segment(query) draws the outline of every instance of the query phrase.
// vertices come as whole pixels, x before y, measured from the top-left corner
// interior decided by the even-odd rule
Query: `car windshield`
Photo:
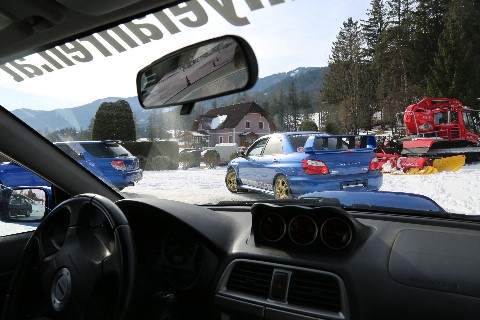
[[[111,158],[123,156],[131,156],[127,149],[126,149],[117,143],[103,143],[99,144],[83,143],[79,143],[83,148],[94,157],[103,158]]]
[[[427,1],[333,0],[263,0],[215,1],[190,1],[81,37],[0,65],[0,104],[126,198],[153,197],[176,200],[201,205],[230,201],[240,202],[291,199],[301,202],[304,195],[320,196],[319,191],[371,192],[381,191],[411,193],[429,197],[448,212],[472,215],[479,214],[480,200],[474,192],[480,185],[476,130],[480,75],[476,70],[478,24],[472,9],[454,7],[455,1],[436,1],[434,6]],[[238,36],[251,46],[258,63],[258,81],[250,90],[196,102],[190,114],[181,115],[182,105],[147,110],[141,106],[135,81],[138,72],[158,59],[184,47],[226,35]],[[212,45],[192,54],[190,65],[168,70],[161,80],[154,72],[144,74],[140,82],[144,86],[176,77],[175,85],[184,88],[195,84],[196,78],[189,73],[193,64],[201,62],[212,70],[224,66],[221,58],[211,55]],[[431,97],[458,98],[461,108],[450,100],[445,122],[439,127],[437,104],[426,100],[420,116],[411,120],[421,112],[410,106]],[[453,48],[469,48],[459,57]],[[397,125],[399,113],[406,123],[402,126]],[[402,207],[401,201],[391,202],[392,207]],[[228,50],[232,42],[227,40],[222,48]],[[455,150],[457,146],[467,150],[468,154]]]

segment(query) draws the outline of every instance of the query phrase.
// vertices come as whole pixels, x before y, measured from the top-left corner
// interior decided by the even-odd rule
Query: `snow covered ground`
[[[233,194],[226,189],[224,180],[226,171],[225,167],[214,169],[195,169],[171,171],[145,172],[142,180],[135,186],[124,189],[124,194],[128,197],[137,197],[145,195],[166,199],[178,200],[195,204],[216,203],[223,200],[253,200],[270,199],[271,197],[266,195],[249,193]],[[465,166],[456,172],[442,172],[435,174],[423,176],[419,175],[384,175],[384,182],[381,191],[393,191],[414,193],[424,195],[434,200],[447,211],[451,212],[469,214],[480,214],[480,199],[477,195],[477,190],[480,190],[480,163]]]
[[[466,165],[456,172],[442,172],[430,175],[423,176],[419,175],[384,175],[384,182],[381,191],[388,191],[409,192],[424,195],[434,200],[442,207],[449,212],[480,215],[480,198],[477,191],[480,190],[480,164]]]
[[[254,200],[271,199],[272,197],[267,195],[251,193],[232,194],[226,189],[224,180],[226,171],[225,167],[214,169],[196,169],[168,171],[144,172],[144,178],[135,186],[125,188],[122,193],[127,197],[135,198],[147,196],[181,201],[196,204],[216,203],[220,201],[239,200]],[[476,195],[480,187],[480,164],[465,165],[458,172],[443,172],[426,176],[416,175],[384,175],[384,181],[381,191],[388,191],[409,192],[424,195],[434,200],[447,211],[466,214],[480,214],[480,197]],[[0,236],[35,229],[27,223],[6,223],[0,222]]]

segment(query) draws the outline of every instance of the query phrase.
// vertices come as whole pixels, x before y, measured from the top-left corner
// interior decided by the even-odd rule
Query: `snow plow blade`
[[[432,165],[438,172],[445,171],[456,171],[460,169],[465,163],[465,156],[463,155],[458,155],[456,156],[448,157],[434,160]]]
[[[405,172],[405,174],[412,175],[427,175],[437,173],[438,171],[435,167],[429,166],[425,166],[424,168],[420,170],[419,168],[412,168]]]

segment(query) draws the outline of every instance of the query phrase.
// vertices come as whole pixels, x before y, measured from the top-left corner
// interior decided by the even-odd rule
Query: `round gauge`
[[[324,244],[328,247],[332,249],[342,249],[349,245],[353,235],[352,230],[349,224],[343,219],[334,217],[328,219],[322,224],[321,231],[321,238]]]
[[[300,215],[292,219],[289,225],[289,234],[292,241],[298,245],[305,246],[311,244],[316,238],[318,234],[318,229],[316,224],[314,220],[309,217],[304,215]]]
[[[279,214],[275,213],[270,213],[265,215],[264,215],[260,221],[259,226],[259,230],[264,239],[271,242],[275,242],[280,240],[284,235],[286,231],[286,224],[283,218]]]
[[[193,256],[195,251],[196,243],[189,234],[182,232],[177,231],[168,233],[165,239],[164,245],[165,255],[168,261],[169,262],[175,265],[181,265],[187,263]]]

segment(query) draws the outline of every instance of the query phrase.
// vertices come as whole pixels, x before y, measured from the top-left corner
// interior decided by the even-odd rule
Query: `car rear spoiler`
[[[323,153],[327,151],[344,152],[351,152],[363,150],[373,150],[376,146],[376,139],[374,135],[311,135],[307,140],[304,146],[304,152],[310,154]]]

